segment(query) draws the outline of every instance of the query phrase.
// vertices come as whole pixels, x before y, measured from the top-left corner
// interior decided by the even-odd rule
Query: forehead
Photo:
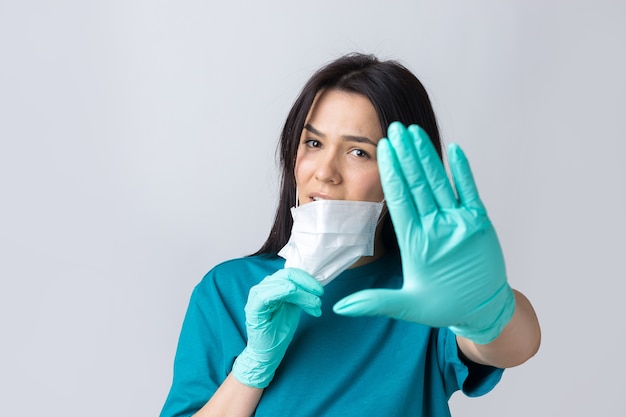
[[[334,89],[318,91],[306,119],[306,124],[310,124],[322,133],[335,134],[358,134],[365,135],[374,139],[378,139],[382,136],[382,132],[379,119],[374,106],[368,98],[361,94]]]

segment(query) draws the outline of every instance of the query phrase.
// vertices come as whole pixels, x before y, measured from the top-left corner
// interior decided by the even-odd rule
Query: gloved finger
[[[299,289],[293,292],[286,295],[282,300],[282,302],[297,306],[303,310],[303,311],[312,316],[317,317],[321,316],[321,301],[320,297]]]
[[[441,209],[447,209],[456,208],[457,202],[452,186],[439,156],[427,133],[420,127],[416,125],[411,125],[408,129],[409,133],[413,136],[416,145],[418,157],[420,161],[426,178],[437,205]]]
[[[401,172],[411,193],[412,199],[417,210],[420,216],[424,216],[437,210],[437,206],[420,158],[417,151],[415,139],[402,123],[398,122],[393,122],[388,129],[388,137],[397,157],[398,171]]]
[[[377,157],[382,188],[384,193],[386,206],[390,213],[393,222],[396,226],[396,230],[400,230],[405,225],[413,223],[416,219],[419,220],[419,216],[414,203],[409,189],[404,179],[402,172],[398,169],[399,163],[397,162],[395,153],[388,139],[384,138],[378,142],[377,149]]]
[[[288,281],[272,281],[260,288],[253,287],[250,291],[250,294],[245,309],[247,321],[252,325],[258,325],[270,321],[276,311],[287,304],[293,305],[297,306],[309,314],[317,317],[321,315],[321,300],[319,296],[310,293],[300,288],[292,282]]]
[[[300,287],[306,291],[319,296],[323,295],[324,291],[324,288],[317,279],[315,279],[312,275],[301,269],[297,268],[287,268],[283,269],[287,274],[289,279]]]
[[[303,270],[298,268],[286,268],[289,279],[296,285],[297,290],[285,297],[284,301],[296,305],[308,314],[317,317],[321,316],[321,301],[320,297],[324,292],[324,288],[322,284],[310,274]]]
[[[453,143],[448,146],[448,158],[455,185],[461,206],[465,207],[469,209],[474,209],[482,212],[486,212],[485,207],[480,198],[469,163],[463,151],[458,145]]]
[[[405,295],[402,290],[384,289],[370,289],[357,292],[341,299],[333,307],[333,311],[338,314],[350,316],[386,316],[398,319],[405,319],[402,308],[399,308],[400,305],[406,304]]]
[[[321,301],[319,296],[322,295],[324,290],[320,283],[313,277],[304,271],[293,268],[279,270],[279,271],[263,280],[258,284],[250,289],[248,300],[245,308],[246,314],[249,318],[256,317],[255,321],[270,320],[273,312],[279,308],[282,304],[287,303],[293,304],[298,306],[308,313],[318,317],[321,313]]]

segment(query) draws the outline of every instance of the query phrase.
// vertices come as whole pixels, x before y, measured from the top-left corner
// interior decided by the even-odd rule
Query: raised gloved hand
[[[496,234],[478,194],[468,162],[460,148],[453,144],[448,147],[448,157],[455,185],[456,195],[443,166],[426,132],[414,124],[407,129],[397,121],[388,128],[388,139],[382,139],[378,144],[378,160],[381,179],[386,201],[395,229],[401,253],[403,272],[403,285],[401,289],[373,289],[357,292],[339,301],[334,307],[335,313],[354,316],[363,315],[382,315],[424,324],[433,327],[449,327],[456,334],[482,344],[490,342],[497,337],[511,318],[515,307],[514,294],[507,281],[504,260]]]
[[[323,287],[314,277],[302,270],[294,268],[285,268],[263,279],[259,284],[251,288],[245,309],[248,341],[246,347],[236,360],[232,370],[234,377],[243,384],[257,388],[265,388],[271,381],[292,339],[299,322],[302,310],[315,317],[321,316],[321,302],[320,297],[324,291]]]

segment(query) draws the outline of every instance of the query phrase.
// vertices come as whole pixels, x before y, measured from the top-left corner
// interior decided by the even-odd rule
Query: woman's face
[[[295,167],[295,176],[299,194],[299,204],[305,204],[320,199],[354,200],[379,202],[383,200],[383,193],[380,181],[376,155],[377,142],[384,136],[375,109],[369,100],[363,95],[332,89],[318,93],[307,116],[297,152]]]

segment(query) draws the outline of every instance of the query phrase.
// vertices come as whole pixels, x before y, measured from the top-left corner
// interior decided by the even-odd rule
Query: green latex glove
[[[323,287],[314,277],[302,270],[294,268],[287,268],[280,270],[264,279],[250,290],[248,299],[245,307],[246,325],[248,339],[247,346],[235,361],[232,371],[235,378],[243,384],[257,388],[265,388],[271,381],[292,339],[299,322],[302,310],[315,317],[321,316],[321,301],[320,297],[324,291]]]
[[[515,306],[514,294],[507,281],[504,261],[498,238],[479,197],[467,159],[460,148],[453,144],[449,146],[448,156],[455,187],[451,185],[444,168],[426,132],[415,124],[406,129],[401,123],[395,122],[388,128],[388,139],[382,139],[378,144],[378,162],[385,198],[395,229],[401,253],[403,272],[403,285],[401,289],[373,289],[357,292],[339,301],[333,308],[336,313],[350,316],[369,315],[382,315],[424,324],[433,327],[449,327],[454,333],[478,343],[485,344],[495,339],[512,317]]]

